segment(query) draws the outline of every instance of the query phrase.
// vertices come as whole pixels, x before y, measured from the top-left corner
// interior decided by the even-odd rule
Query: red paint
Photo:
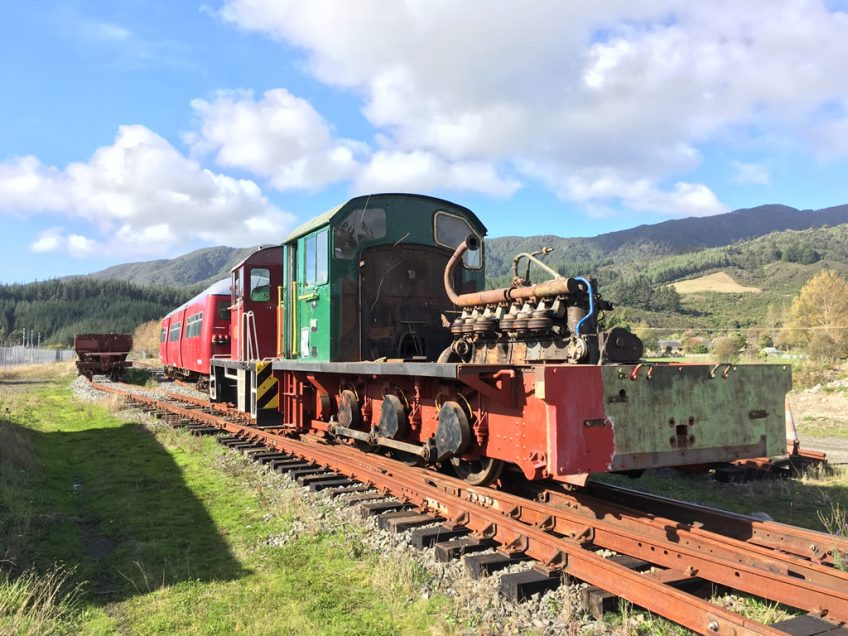
[[[221,304],[229,306],[230,296],[217,293],[210,293],[210,291],[220,291],[221,283],[217,283],[168,315],[160,322],[160,330],[165,328],[165,341],[160,343],[160,359],[165,367],[177,370],[183,375],[197,374],[208,375],[210,367],[210,358],[214,355],[226,355],[229,349],[226,339],[229,333],[229,312],[221,312]],[[203,314],[199,332],[192,337],[187,337],[188,320],[201,313]],[[169,340],[171,329],[176,323],[180,324],[178,338],[174,341]],[[217,339],[222,343],[216,343],[212,341]]]

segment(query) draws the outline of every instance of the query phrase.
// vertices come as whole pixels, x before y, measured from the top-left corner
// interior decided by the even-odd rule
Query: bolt
[[[718,632],[719,630],[719,626],[718,622],[713,620],[708,623],[708,629],[712,632]]]

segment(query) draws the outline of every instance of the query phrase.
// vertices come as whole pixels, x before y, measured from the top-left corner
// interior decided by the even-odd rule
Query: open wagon
[[[107,375],[113,380],[117,381],[123,378],[126,368],[132,366],[132,362],[126,359],[133,345],[133,336],[129,334],[77,334],[74,338],[74,350],[78,357],[76,364],[80,375],[84,375],[91,381],[93,374]]]

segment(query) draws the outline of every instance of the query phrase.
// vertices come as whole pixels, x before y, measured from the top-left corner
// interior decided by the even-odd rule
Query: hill
[[[508,282],[513,256],[521,252],[533,252],[545,245],[555,250],[544,261],[562,273],[593,272],[613,264],[697,251],[712,247],[724,246],[787,230],[800,230],[848,223],[848,204],[814,211],[798,209],[782,205],[765,205],[719,215],[671,220],[651,225],[641,225],[630,229],[583,238],[566,238],[550,235],[493,238],[487,242],[487,273],[494,284]]]
[[[763,236],[777,231],[796,230],[848,223],[848,204],[814,211],[802,211],[785,205],[764,205],[708,217],[678,219],[585,238],[567,238],[551,235],[495,237],[487,240],[487,272],[491,285],[508,285],[513,256],[521,252],[533,252],[544,246],[554,247],[554,252],[544,260],[563,273],[594,272],[609,265],[697,251],[711,247],[718,247]],[[230,269],[256,248],[235,248],[220,246],[197,250],[176,258],[124,264],[111,267],[89,275],[98,279],[119,279],[143,285],[174,286],[207,285],[228,275]]]
[[[142,262],[137,262],[118,265],[90,274],[92,278],[104,280],[109,279],[128,281],[140,285],[151,285],[169,287],[200,286],[204,287],[227,276],[232,268],[257,248],[256,247],[240,248],[217,246],[197,250],[173,259],[164,259]]]

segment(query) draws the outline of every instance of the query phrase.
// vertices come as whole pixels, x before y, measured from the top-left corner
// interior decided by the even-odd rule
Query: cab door
[[[242,315],[244,310],[242,292],[243,266],[232,272],[231,287],[231,300],[230,345],[230,358],[236,360],[242,360]]]
[[[296,312],[295,322],[297,326],[294,334],[293,350],[297,352],[294,357],[311,359],[319,361],[328,361],[330,354],[330,297],[329,264],[329,231],[327,227],[298,239],[297,259],[298,263],[298,281],[293,282],[297,292],[297,298],[294,304]]]

